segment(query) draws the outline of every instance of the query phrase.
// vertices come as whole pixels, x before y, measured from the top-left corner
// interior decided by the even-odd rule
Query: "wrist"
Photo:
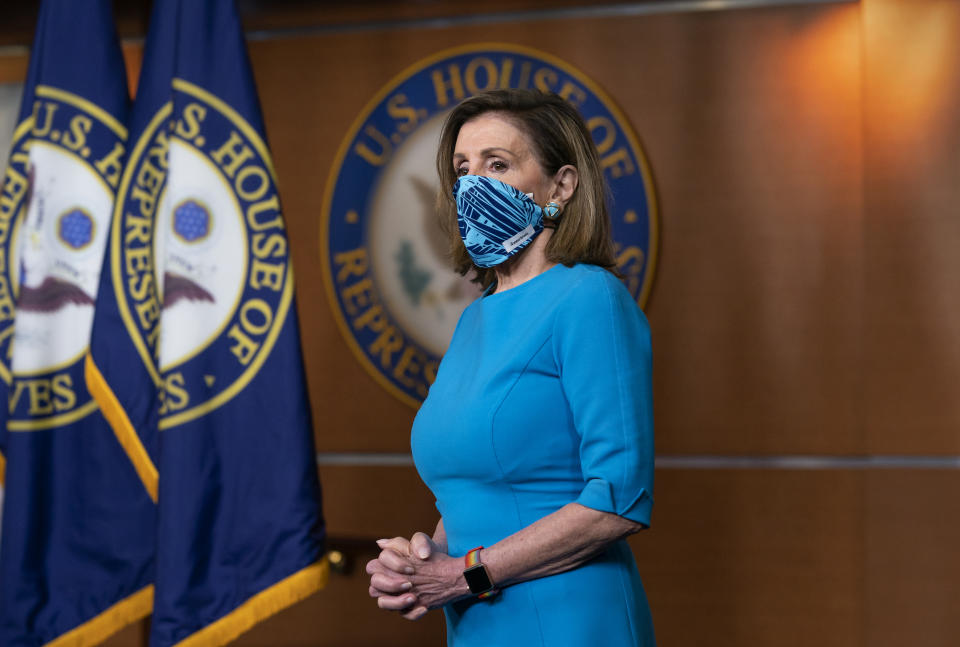
[[[496,595],[499,591],[495,583],[482,560],[483,546],[468,551],[464,558],[464,567],[463,576],[468,586],[470,593],[481,599],[488,599]]]
[[[464,598],[473,597],[463,573],[464,566],[463,557],[451,557],[449,564],[454,583],[452,590],[454,595],[453,600],[459,600]]]

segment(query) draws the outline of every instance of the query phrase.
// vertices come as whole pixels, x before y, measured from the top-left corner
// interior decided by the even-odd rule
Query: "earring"
[[[557,202],[553,201],[549,201],[543,208],[544,216],[549,219],[554,220],[558,218],[560,214],[561,208]]]

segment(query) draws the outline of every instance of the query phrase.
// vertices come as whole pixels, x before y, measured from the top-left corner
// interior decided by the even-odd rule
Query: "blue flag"
[[[0,363],[9,406],[4,415],[5,495],[0,552],[0,645],[94,644],[151,609],[156,509],[85,385],[84,369],[107,234],[124,165],[128,100],[125,71],[112,19],[111,0],[44,0],[40,9],[20,117],[0,198]]]
[[[292,264],[273,169],[240,23],[232,0],[155,0],[137,95],[130,119],[130,154],[119,191],[87,377],[144,483],[158,500],[157,574],[151,645],[223,645],[262,619],[323,587],[328,571],[323,555],[324,534],[312,432],[293,294]]]

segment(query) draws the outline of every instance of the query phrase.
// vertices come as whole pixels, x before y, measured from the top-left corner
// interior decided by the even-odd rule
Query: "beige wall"
[[[666,457],[811,455],[845,459],[873,455],[955,456],[960,453],[960,12],[960,2],[941,0],[865,0],[859,3],[730,11],[526,21],[436,28],[385,27],[375,31],[337,31],[252,42],[250,48],[285,204],[298,277],[298,298],[320,451],[406,452],[413,411],[380,388],[355,360],[336,327],[322,284],[318,244],[322,191],[336,149],[357,113],[398,71],[441,48],[494,39],[540,48],[580,68],[611,94],[637,130],[653,168],[660,207],[661,243],[656,283],[647,310],[654,331],[657,452]],[[952,646],[960,634],[959,469],[871,468],[857,461],[815,469],[784,469],[770,462],[708,469],[676,461],[658,470],[654,527],[633,540],[662,646]],[[330,536],[355,562],[354,574],[333,577],[328,589],[254,630],[239,642],[245,645],[439,645],[443,625],[438,613],[414,625],[378,612],[366,595],[361,563],[373,555],[373,539],[433,526],[432,498],[409,467],[328,467],[321,471]],[[23,57],[0,57],[0,81],[23,78]],[[110,644],[142,645],[142,627],[133,627]],[[386,17],[409,18],[408,2]]]

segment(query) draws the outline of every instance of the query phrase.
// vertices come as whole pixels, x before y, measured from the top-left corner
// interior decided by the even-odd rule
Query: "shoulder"
[[[634,319],[646,327],[646,320],[642,311],[622,282],[613,273],[599,266],[586,264],[578,264],[567,269],[567,289],[564,296],[561,313],[567,316],[591,319],[613,316]]]
[[[480,317],[483,305],[483,297],[479,297],[468,304],[466,308],[461,313],[454,330],[454,335],[456,335],[456,331],[463,327],[468,325],[473,321]]]
[[[626,292],[625,288],[613,273],[597,265],[579,263],[567,269],[568,281],[572,293],[589,292],[595,290],[614,290],[619,288]]]
[[[612,379],[626,384],[641,374],[649,373],[648,367],[651,354],[650,328],[644,314],[622,282],[607,270],[594,266],[575,266],[570,273],[571,281],[553,324],[553,352],[565,380],[577,382],[577,389],[584,386],[576,380],[601,380],[605,385]]]

